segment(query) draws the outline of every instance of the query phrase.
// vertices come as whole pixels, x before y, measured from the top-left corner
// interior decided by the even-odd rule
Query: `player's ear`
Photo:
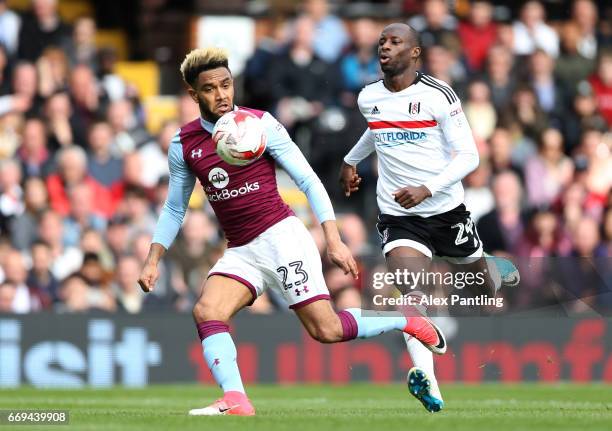
[[[412,49],[412,58],[417,59],[421,56],[421,47],[417,46]]]
[[[189,95],[195,103],[198,103],[198,99],[196,90],[191,87],[188,88],[188,93]]]

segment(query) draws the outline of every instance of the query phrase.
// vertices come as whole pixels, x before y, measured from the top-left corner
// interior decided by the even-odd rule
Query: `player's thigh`
[[[317,340],[326,343],[339,342],[342,338],[343,332],[341,323],[337,314],[333,309],[329,300],[316,300],[304,306],[294,310],[299,319],[304,327],[311,336]]]
[[[281,294],[288,304],[290,308],[295,310],[321,299],[329,299],[329,293],[322,272],[321,258],[313,238],[300,220],[295,217],[289,217],[265,232],[257,242],[257,265],[265,277],[266,286],[273,288]]]
[[[420,217],[402,217],[386,215],[381,215],[377,226],[381,239],[381,243],[386,260],[388,271],[403,277],[405,273],[419,273],[428,270],[430,265],[433,254],[431,247],[429,235],[426,224],[427,220]],[[396,287],[404,294],[409,293],[410,286],[397,283]]]
[[[194,319],[198,322],[213,320],[227,321],[238,311],[253,302],[253,296],[251,290],[243,283],[235,279],[220,275],[212,275],[206,280],[200,296],[194,307]]]
[[[396,272],[398,269],[401,273],[405,269],[409,271],[415,271],[428,270],[431,263],[431,258],[420,251],[409,246],[403,246],[401,247],[397,247],[391,250],[386,256],[387,269],[391,272]]]
[[[397,289],[404,295],[408,294],[416,290],[423,290],[425,286],[421,285],[415,285],[409,284],[410,280],[414,280],[414,277],[407,274],[420,274],[425,273],[429,270],[431,263],[431,258],[418,250],[409,246],[403,246],[392,249],[386,256],[386,261],[387,269],[390,273],[395,274]]]
[[[263,291],[263,278],[260,271],[252,264],[249,247],[243,246],[226,250],[224,254],[216,263],[210,271],[203,287],[201,295],[194,307],[194,317],[196,321],[217,320],[226,321],[244,306],[251,305],[254,301]]]

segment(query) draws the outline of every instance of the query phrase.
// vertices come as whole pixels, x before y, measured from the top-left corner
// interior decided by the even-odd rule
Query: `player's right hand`
[[[358,277],[358,269],[354,258],[348,247],[342,241],[336,241],[328,244],[327,252],[330,259],[333,263],[343,270],[345,274],[351,274],[356,280]]]
[[[141,272],[138,282],[141,288],[145,292],[149,292],[153,290],[159,275],[157,265],[146,263]]]
[[[359,190],[359,187],[358,187],[362,180],[357,173],[356,167],[343,162],[340,172],[340,183],[346,197],[349,197],[351,193]]]

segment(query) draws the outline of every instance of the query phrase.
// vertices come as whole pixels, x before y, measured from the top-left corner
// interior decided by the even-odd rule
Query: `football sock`
[[[235,345],[229,332],[229,326],[221,321],[205,321],[197,324],[198,333],[200,337],[205,360],[215,380],[224,392],[235,391],[245,393],[237,362],[237,351]]]
[[[427,375],[431,383],[431,394],[442,401],[442,396],[435,376],[433,356],[432,352],[425,347],[422,343],[415,338],[405,333],[403,335],[406,342],[408,352],[412,360],[414,366],[421,368]]]
[[[398,330],[403,331],[407,325],[407,318],[399,313],[392,315],[378,311],[372,310],[364,310],[357,308],[351,308],[339,312],[338,315],[341,321],[343,330],[343,337],[342,341],[347,341],[356,338],[369,338],[375,336],[394,330]]]

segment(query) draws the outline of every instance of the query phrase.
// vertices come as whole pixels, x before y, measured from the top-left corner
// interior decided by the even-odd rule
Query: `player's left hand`
[[[351,273],[356,280],[358,277],[358,272],[357,265],[350,251],[346,245],[343,242],[339,241],[335,243],[328,244],[327,252],[330,259],[333,263],[343,270],[345,274]]]
[[[344,192],[346,197],[350,197],[351,193],[355,192],[359,190],[359,186],[361,182],[361,177],[358,175],[356,167],[343,162],[340,172],[339,179],[342,188]]]
[[[417,187],[411,186],[407,186],[400,189],[396,190],[393,194],[395,201],[399,203],[402,207],[407,209],[415,206],[419,204],[424,200],[432,195],[429,189],[423,185]]]

